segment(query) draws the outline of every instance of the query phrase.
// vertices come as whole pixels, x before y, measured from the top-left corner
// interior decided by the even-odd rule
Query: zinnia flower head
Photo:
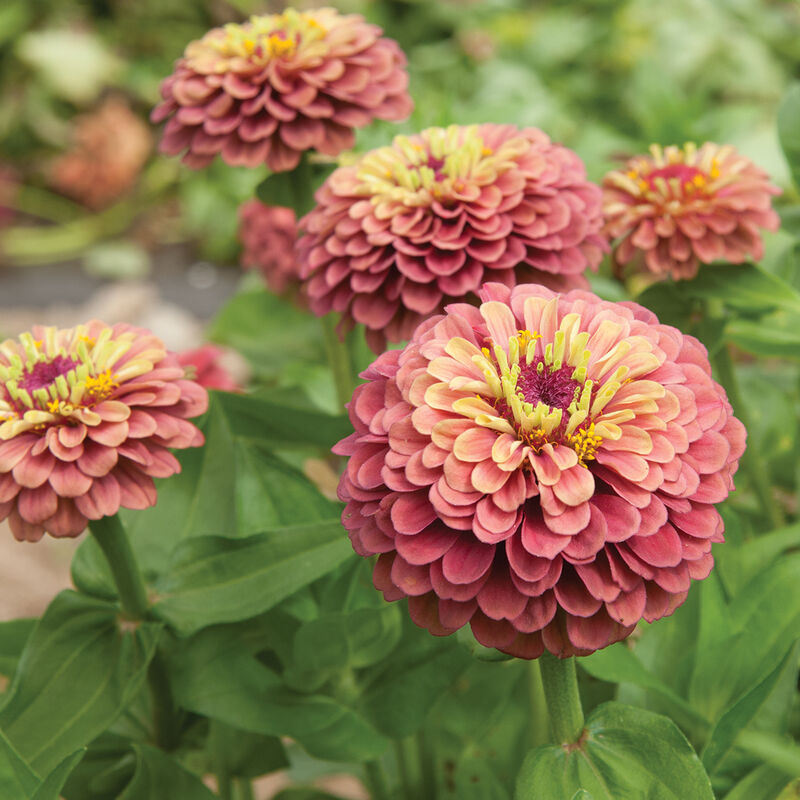
[[[414,622],[440,636],[469,624],[480,643],[523,658],[538,657],[545,649],[559,656],[585,655],[628,636],[641,618],[651,621],[672,613],[686,598],[691,579],[706,578],[713,564],[711,544],[723,540],[723,523],[713,504],[726,499],[745,444],[744,426],[734,418],[723,389],[711,377],[706,351],[699,341],[659,322],[651,312],[633,303],[613,304],[580,289],[561,295],[541,286],[487,284],[480,290],[480,308],[458,303],[420,325],[405,349],[385,352],[369,367],[348,408],[355,431],[334,449],[350,458],[338,490],[346,504],[342,519],[356,551],[362,556],[379,555],[373,579],[388,601],[407,597]]]
[[[612,238],[622,237],[613,254],[617,265],[624,265],[636,258],[643,260],[645,268],[656,275],[684,279],[694,277],[700,264],[720,259],[739,264],[748,258],[758,260],[764,255],[760,229],[777,230],[781,221],[771,206],[771,195],[780,194],[780,190],[769,183],[767,174],[729,145],[704,144],[699,148],[689,142],[684,148],[651,146],[650,154],[629,159],[624,170],[610,172],[603,180],[605,232]]]
[[[7,518],[17,540],[37,541],[46,532],[57,537],[78,537],[90,521],[114,514],[121,508],[145,509],[157,502],[153,478],[169,477],[181,469],[170,449],[201,446],[204,437],[188,419],[207,410],[207,393],[197,384],[186,379],[176,356],[166,351],[161,341],[147,331],[124,324],[108,326],[96,320],[68,330],[42,326],[0,344],[0,520]]]
[[[239,211],[239,227],[238,234],[243,246],[241,261],[242,266],[248,269],[259,269],[272,292],[280,294],[292,288],[296,288],[300,286],[299,268],[296,251],[297,233],[297,223],[295,213],[291,208],[265,205],[255,198],[242,205]]]
[[[162,101],[152,113],[154,123],[169,118],[161,144],[161,151],[174,156],[186,150],[183,161],[194,169],[208,165],[218,153],[227,164],[254,167],[264,163],[274,172],[294,169],[304,151],[313,150],[332,156],[354,145],[353,129],[363,127],[374,119],[401,120],[408,116],[413,105],[407,90],[406,58],[395,41],[381,37],[381,29],[364,21],[360,15],[341,15],[332,7],[302,12],[289,8],[279,15],[254,16],[247,22],[213,29],[201,39],[190,43],[171,76],[161,84]]]
[[[311,308],[317,315],[336,310],[344,313],[344,324],[364,323],[371,348],[380,353],[387,342],[407,339],[422,320],[452,300],[461,300],[489,279],[512,286],[520,282],[539,282],[558,289],[587,285],[582,273],[588,267],[597,267],[606,245],[599,232],[602,223],[600,188],[586,181],[584,165],[575,153],[552,142],[541,130],[486,123],[480,126],[432,128],[412,137],[396,136],[392,145],[369,152],[355,164],[337,169],[316,193],[317,206],[299,223],[305,232],[297,247]]]

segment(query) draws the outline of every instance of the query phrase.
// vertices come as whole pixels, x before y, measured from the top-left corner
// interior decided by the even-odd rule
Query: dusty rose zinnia
[[[140,509],[157,502],[153,478],[169,477],[181,468],[169,449],[200,446],[204,436],[186,419],[203,413],[208,405],[206,391],[187,379],[175,355],[167,352],[160,340],[147,331],[124,324],[108,326],[96,320],[72,329],[41,327],[0,344],[0,520],[7,518],[17,540],[37,541],[46,532],[57,537],[77,537],[90,521],[114,514],[122,507]]]
[[[161,151],[174,156],[186,150],[183,161],[194,169],[208,165],[218,153],[228,164],[254,167],[264,163],[274,172],[294,169],[304,151],[313,150],[333,156],[354,145],[353,129],[363,127],[373,119],[400,120],[408,116],[413,105],[407,90],[406,58],[395,41],[381,37],[382,30],[357,15],[341,15],[331,8],[300,12],[289,8],[279,15],[253,16],[249,22],[212,29],[202,39],[189,43],[173,74],[161,84],[162,101],[151,114],[154,123],[169,118],[161,144]]]
[[[711,543],[722,541],[723,523],[713,504],[726,498],[745,443],[745,428],[734,418],[723,389],[712,380],[705,348],[695,339],[659,322],[651,312],[633,303],[614,304],[577,289],[561,296],[541,286],[486,284],[481,290],[481,308],[458,303],[422,324],[404,350],[384,352],[362,376],[369,381],[356,389],[349,413],[356,431],[334,449],[350,458],[338,492],[346,504],[342,520],[359,555],[379,554],[373,580],[389,601],[408,596],[412,619],[438,636],[451,633],[468,623],[479,642],[523,658],[538,657],[545,649],[559,656],[584,655],[626,637],[641,618],[651,621],[672,613],[685,599],[691,580],[706,577],[712,566]]]
[[[676,279],[692,278],[697,272],[699,264],[721,259],[738,264],[748,258],[759,260],[764,253],[759,229],[777,230],[781,221],[771,206],[771,196],[781,191],[769,183],[767,174],[731,147],[707,143],[698,148],[689,142],[684,148],[651,146],[651,156],[641,155],[628,161],[624,170],[611,172],[603,179],[605,232],[612,238],[622,237],[613,251],[615,262],[619,267],[635,259],[643,260],[646,269],[659,276],[671,275]]]
[[[291,288],[296,288],[300,285],[299,269],[296,252],[297,224],[294,210],[284,207],[266,205],[254,198],[242,205],[239,211],[239,225],[238,234],[243,247],[241,258],[241,265],[248,269],[259,269],[272,292],[280,294]]]
[[[493,279],[511,286],[519,282],[537,282],[559,289],[587,286],[582,271],[599,263],[606,243],[598,233],[602,222],[600,188],[586,181],[584,165],[575,153],[552,142],[542,131],[487,123],[480,126],[432,128],[412,137],[397,136],[392,145],[370,152],[353,165],[337,169],[316,193],[317,206],[300,223],[305,233],[297,247],[312,310],[319,315],[332,310],[344,312],[344,324],[364,323],[371,348],[380,353],[387,342],[407,339],[424,317],[441,310],[448,301],[476,292],[482,282]]]

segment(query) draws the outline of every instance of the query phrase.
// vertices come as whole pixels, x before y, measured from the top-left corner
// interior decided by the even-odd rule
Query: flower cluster
[[[272,292],[281,294],[300,285],[299,269],[295,247],[297,239],[297,223],[294,210],[284,207],[266,205],[254,198],[242,205],[239,211],[239,223],[238,236],[243,246],[240,264],[247,269],[259,269]]]
[[[432,128],[412,137],[397,136],[392,145],[369,152],[354,165],[338,168],[316,193],[317,206],[300,223],[305,233],[297,247],[312,311],[320,315],[333,310],[342,312],[346,321],[365,324],[369,343],[379,353],[388,341],[406,340],[421,321],[450,301],[475,293],[482,282],[493,279],[511,286],[521,282],[539,282],[558,289],[587,285],[581,275],[587,267],[597,267],[606,245],[599,233],[602,222],[600,189],[586,180],[584,166],[575,153],[553,142],[537,128],[520,130],[510,125],[483,124],[479,126]]]
[[[0,519],[7,519],[17,540],[37,541],[46,531],[56,537],[77,537],[90,521],[115,514],[120,507],[143,509],[157,501],[153,478],[168,477],[181,469],[170,449],[201,446],[204,436],[188,419],[206,411],[206,390],[186,378],[176,356],[166,351],[161,341],[147,331],[124,324],[110,326],[96,320],[72,329],[40,328],[0,344]]]
[[[161,86],[163,101],[152,113],[154,123],[169,118],[161,144],[161,151],[174,156],[186,150],[183,161],[194,169],[208,165],[218,153],[228,164],[255,167],[265,163],[273,171],[292,170],[298,163],[303,152],[311,149],[332,156],[354,145],[353,129],[367,125],[372,119],[401,120],[408,116],[413,106],[407,91],[406,58],[396,43],[381,36],[381,30],[357,15],[341,15],[330,7],[302,13],[289,8],[280,15],[253,16],[249,22],[212,29],[202,39],[189,43],[173,74]]]
[[[420,325],[405,350],[384,352],[363,375],[368,382],[358,387],[349,408],[355,431],[334,449],[350,458],[338,491],[346,505],[342,519],[358,554],[379,555],[373,579],[389,601],[408,596],[412,619],[435,634],[446,635],[468,623],[480,643],[523,658],[538,657],[545,649],[559,656],[587,654],[627,636],[642,617],[650,621],[668,615],[685,600],[691,579],[705,578],[712,566],[711,543],[722,540],[723,523],[713,505],[727,497],[745,442],[745,430],[733,415],[723,389],[712,380],[706,351],[696,339],[658,321],[650,311],[633,303],[613,304],[580,289],[559,295],[542,286],[487,284],[480,291],[480,308],[458,303]]]
[[[689,142],[684,148],[651,146],[651,156],[638,156],[628,161],[624,170],[610,172],[605,178],[603,206],[606,234],[612,238],[621,237],[614,251],[615,262],[619,267],[635,259],[643,260],[645,268],[655,275],[687,280],[696,274],[700,263],[708,263],[718,259],[739,263],[750,257],[758,261],[764,253],[759,229],[777,230],[781,221],[771,206],[771,196],[781,192],[770,184],[765,173],[731,146],[706,143],[699,148]]]

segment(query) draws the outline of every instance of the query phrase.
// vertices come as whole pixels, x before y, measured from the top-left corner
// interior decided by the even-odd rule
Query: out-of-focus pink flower
[[[602,221],[600,188],[586,180],[584,164],[573,151],[552,143],[542,131],[485,123],[481,126],[432,128],[412,137],[397,136],[392,145],[372,151],[353,165],[336,169],[316,194],[318,205],[299,224],[305,232],[297,246],[311,308],[319,316],[333,310],[343,312],[345,326],[363,322],[371,348],[380,353],[387,343],[407,339],[422,320],[452,300],[460,300],[476,292],[481,283],[491,279],[510,285],[535,281],[559,290],[588,286],[582,274],[587,267],[596,268],[607,245],[599,233]]]
[[[186,377],[207,389],[215,389],[230,392],[238,392],[243,390],[223,362],[225,351],[218,346],[207,344],[197,348],[177,353],[178,362],[183,366],[186,372]]]
[[[148,126],[133,112],[121,97],[109,97],[96,111],[76,118],[72,148],[53,163],[50,172],[50,182],[63,193],[78,200],[93,209],[104,208],[133,187],[152,149],[152,138]]]
[[[771,197],[781,191],[769,183],[767,174],[730,146],[705,143],[699,149],[690,142],[684,148],[651,146],[651,156],[643,155],[630,159],[623,170],[610,172],[603,180],[605,232],[611,239],[621,237],[614,250],[614,260],[619,267],[635,260],[654,275],[685,279],[695,276],[699,264],[721,259],[738,264],[748,258],[758,260],[764,255],[760,229],[777,230],[781,221],[771,206]]]
[[[238,234],[243,246],[241,261],[242,266],[248,269],[259,269],[272,292],[279,294],[293,288],[298,288],[300,284],[299,269],[296,251],[297,231],[297,223],[294,211],[290,208],[266,205],[254,198],[242,205],[239,211],[239,227]]]
[[[148,331],[121,323],[110,327],[96,320],[70,329],[40,328],[0,344],[0,519],[8,519],[12,532],[18,540],[38,541],[45,532],[57,537],[75,537],[84,531],[89,521],[116,514],[120,507],[140,509],[156,504],[156,490],[152,479],[167,477],[180,471],[180,465],[170,450],[202,445],[203,434],[187,420],[207,410],[207,392],[196,383],[185,379],[185,372],[175,355],[167,352],[161,341]]]
[[[304,151],[313,150],[333,156],[354,145],[353,129],[363,127],[374,119],[401,120],[408,116],[413,105],[407,90],[406,58],[394,40],[381,37],[382,30],[357,15],[341,15],[332,7],[301,12],[289,8],[279,15],[254,16],[247,22],[213,29],[200,40],[191,42],[171,75],[161,85],[163,101],[152,113],[154,123],[169,118],[161,144],[161,151],[172,156],[186,151],[182,161],[195,169],[208,165],[218,153],[228,164],[254,167],[264,163],[274,172],[294,169]]]
[[[651,621],[672,613],[685,599],[692,579],[705,579],[713,565],[711,544],[723,540],[723,523],[713,504],[726,499],[745,444],[745,428],[733,415],[724,391],[712,378],[706,351],[700,341],[658,321],[650,311],[633,303],[613,304],[579,289],[560,295],[540,286],[487,284],[480,290],[481,307],[457,304],[421,324],[404,350],[384,352],[362,375],[368,382],[357,388],[348,410],[356,431],[333,449],[350,458],[338,491],[346,505],[342,518],[356,551],[363,556],[379,555],[373,579],[388,601],[407,597],[414,622],[440,636],[469,624],[480,643],[523,658],[535,658],[547,650],[558,656],[585,655],[628,636],[641,618]]]

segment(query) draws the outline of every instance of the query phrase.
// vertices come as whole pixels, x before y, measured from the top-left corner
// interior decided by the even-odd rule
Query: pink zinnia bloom
[[[297,233],[297,223],[295,213],[291,208],[266,205],[254,198],[242,205],[239,211],[239,224],[238,235],[243,247],[240,264],[247,269],[258,269],[262,274],[270,289],[277,294],[281,294],[300,285],[299,268],[296,251]]]
[[[388,601],[406,597],[415,623],[443,636],[469,623],[478,642],[519,657],[534,659],[547,650],[558,656],[584,655],[627,637],[641,618],[651,621],[672,613],[686,598],[691,579],[706,578],[713,564],[711,544],[723,540],[723,523],[713,504],[726,499],[745,444],[745,428],[733,415],[724,391],[712,378],[705,348],[698,340],[658,321],[650,311],[633,303],[614,304],[579,289],[560,295],[542,286],[485,284],[480,308],[457,303],[422,324],[404,350],[384,352],[366,371],[348,409],[356,431],[337,445],[334,451],[350,457],[338,494],[347,503],[342,519],[356,551],[363,556],[379,555],[373,579]]]
[[[395,41],[381,37],[382,30],[357,15],[341,15],[332,7],[302,12],[289,8],[279,15],[253,16],[248,22],[212,29],[201,40],[190,42],[172,74],[161,84],[162,101],[151,114],[154,123],[169,118],[161,144],[161,151],[174,156],[186,150],[183,161],[194,169],[207,166],[218,153],[227,164],[254,167],[264,163],[274,172],[294,169],[304,151],[313,150],[333,156],[354,145],[354,131],[375,119],[398,120],[406,118],[414,107],[407,90],[406,58]]]
[[[226,352],[223,348],[209,344],[197,348],[176,353],[178,362],[185,369],[186,377],[207,389],[213,389],[230,392],[239,392],[243,389],[234,378],[223,362]]]
[[[180,464],[169,449],[202,446],[204,436],[187,419],[203,413],[207,407],[207,391],[186,378],[176,356],[166,351],[161,341],[148,331],[125,324],[110,326],[96,320],[72,329],[41,327],[0,344],[0,520],[8,518],[12,532],[18,540],[38,541],[45,532],[57,537],[75,537],[84,531],[89,521],[116,514],[120,507],[142,509],[156,504],[155,478],[168,477],[180,471]]]
[[[490,278],[510,286],[524,282],[538,282],[559,290],[587,285],[582,274],[587,267],[596,268],[607,245],[599,233],[602,222],[600,188],[586,180],[584,165],[574,152],[552,142],[541,130],[485,123],[480,126],[432,128],[412,137],[397,136],[392,145],[369,152],[355,164],[335,170],[316,194],[317,206],[299,223],[305,232],[297,247],[312,311],[321,315],[333,310],[343,312],[345,326],[363,322],[373,351],[382,352],[387,341],[397,342],[409,338],[419,323],[452,300],[462,300]]]
[[[690,142],[684,148],[651,146],[651,156],[643,155],[630,159],[623,170],[610,172],[604,179],[603,211],[605,218],[605,233],[612,239],[621,237],[614,250],[614,259],[618,267],[636,259],[652,274],[680,279],[692,278],[697,272],[699,264],[721,259],[738,264],[749,258],[758,260],[764,255],[760,229],[778,230],[780,219],[771,206],[771,195],[780,194],[780,190],[769,183],[767,174],[729,145],[703,144],[699,149]]]

